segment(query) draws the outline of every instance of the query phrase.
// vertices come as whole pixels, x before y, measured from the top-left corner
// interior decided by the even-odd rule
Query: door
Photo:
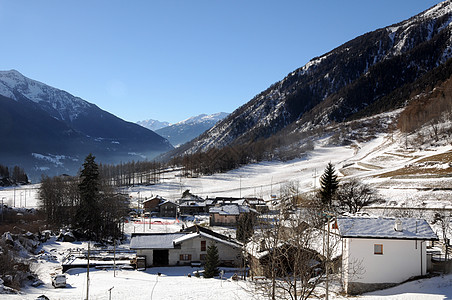
[[[169,250],[165,249],[167,250],[153,250],[153,266],[167,266],[169,263]]]

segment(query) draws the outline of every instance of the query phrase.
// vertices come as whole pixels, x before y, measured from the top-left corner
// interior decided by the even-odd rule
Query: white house
[[[350,217],[339,217],[333,224],[333,231],[337,231],[341,238],[342,256],[342,280],[347,294],[355,294],[387,287],[400,283],[412,277],[427,275],[427,257],[426,253],[427,241],[437,240],[438,238],[429,225],[424,219],[404,218],[390,218]]]
[[[201,227],[197,227],[193,232],[187,231],[183,232],[169,233],[132,234],[130,249],[137,250],[137,256],[146,257],[146,267],[157,266],[165,266],[188,265],[195,263],[203,263],[205,260],[208,246],[213,243],[217,247],[219,256],[220,264],[228,266],[239,266],[241,261],[241,249],[242,245],[226,236],[222,235]]]

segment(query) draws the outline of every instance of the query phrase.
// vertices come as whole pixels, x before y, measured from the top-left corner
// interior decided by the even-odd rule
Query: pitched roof
[[[168,233],[136,233],[132,234],[130,245],[130,249],[172,249],[178,244],[182,242],[199,236],[219,242],[225,244],[227,244],[233,247],[241,247],[241,244],[234,240],[232,240],[228,237],[224,235],[215,232],[198,226],[193,226],[188,228],[184,232]]]
[[[169,200],[165,200],[165,201],[160,203],[159,206],[170,205],[178,206],[180,205],[174,202]]]
[[[132,234],[130,245],[130,249],[170,249],[174,248],[174,240],[183,236],[187,233],[150,233],[148,234]]]
[[[201,232],[190,233],[180,237],[174,240],[174,244],[176,245],[181,243],[187,240],[192,239],[198,237],[202,237],[222,243],[234,247],[241,247],[241,244],[237,243],[232,240],[227,240],[210,235],[206,233],[199,231]]]
[[[338,217],[337,222],[339,233],[341,237],[387,239],[396,239],[419,240],[437,240],[438,238],[429,225],[424,219],[406,218],[358,217]],[[395,221],[400,220],[402,224],[402,230],[400,231],[395,230]]]
[[[238,215],[241,213],[249,213],[250,211],[254,211],[255,213],[255,210],[248,207],[249,206],[233,204],[228,204],[230,205],[223,205],[219,207],[214,207],[210,208],[209,212],[212,213],[217,213],[221,215]]]

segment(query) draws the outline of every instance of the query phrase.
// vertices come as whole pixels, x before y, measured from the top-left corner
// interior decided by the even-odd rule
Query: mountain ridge
[[[0,72],[0,107],[3,119],[0,128],[3,143],[8,146],[2,148],[2,164],[21,165],[35,179],[40,176],[40,172],[44,170],[46,174],[55,175],[62,173],[76,173],[84,156],[93,153],[102,163],[118,163],[122,161],[150,159],[173,148],[168,141],[154,132],[138,125],[121,119],[80,98],[58,89],[28,78],[24,76],[15,70]],[[42,160],[41,157],[58,157],[63,158],[57,162],[50,160]]]
[[[452,36],[451,32],[452,12],[452,1],[445,1],[404,21],[366,33],[349,41],[318,57],[313,58],[305,65],[291,72],[280,81],[275,83],[254,97],[247,103],[234,111],[231,115],[191,142],[173,151],[170,156],[177,156],[206,151],[210,149],[243,144],[267,138],[274,135],[291,124],[296,124],[299,129],[315,126],[326,125],[332,122],[341,122],[350,118],[401,86],[414,82],[429,71],[445,63],[452,55]],[[386,109],[393,109],[398,106],[391,106]]]
[[[177,147],[188,142],[197,137],[204,132],[208,130],[218,122],[227,117],[228,113],[220,112],[221,113],[209,114],[211,115],[203,114],[197,115],[171,125],[156,130],[155,132],[169,140],[171,144]]]

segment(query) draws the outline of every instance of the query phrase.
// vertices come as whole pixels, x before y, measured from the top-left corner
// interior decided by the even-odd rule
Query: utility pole
[[[114,277],[116,277],[116,240],[114,240]],[[109,290],[110,292],[111,293],[111,289]],[[111,296],[111,294],[109,295]]]
[[[115,286],[112,287],[108,290],[109,294],[109,300],[111,300],[111,291],[114,287]]]
[[[87,279],[86,286],[87,284],[86,296],[86,300],[89,300],[89,271],[90,267],[89,266],[90,250],[90,242],[88,242],[88,248],[87,265]]]
[[[314,181],[314,191],[316,189],[316,185],[317,171],[315,168],[313,173]]]
[[[272,190],[273,180],[273,176],[271,179],[271,191],[270,196],[272,199],[273,194]]]
[[[239,177],[240,185],[239,199],[240,197],[241,199],[241,174]]]
[[[329,243],[330,229],[330,225],[329,220],[330,222],[330,216],[327,216],[327,224],[328,228],[327,232],[327,236],[326,259],[326,275],[325,288],[326,292],[325,296],[325,300],[328,300],[329,298],[329,261],[330,257],[329,252],[330,254]]]
[[[1,212],[1,220],[3,224],[4,218],[4,199],[7,199],[4,197],[2,197],[2,201]]]

